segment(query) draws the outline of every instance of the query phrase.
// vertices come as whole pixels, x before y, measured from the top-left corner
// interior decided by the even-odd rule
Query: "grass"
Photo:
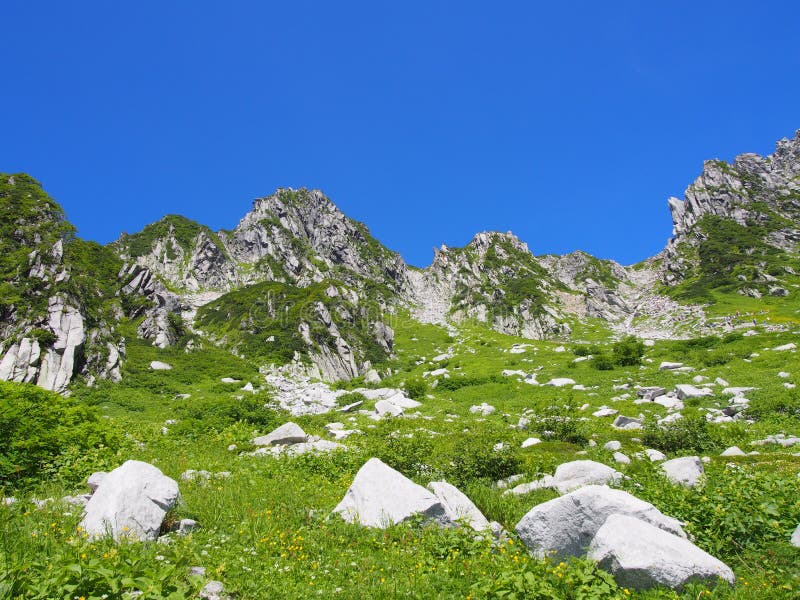
[[[538,598],[789,598],[800,594],[799,552],[787,542],[800,517],[799,459],[790,448],[759,446],[760,455],[735,458],[718,458],[718,451],[735,443],[748,452],[751,441],[776,433],[800,433],[800,416],[767,408],[754,423],[712,424],[706,487],[692,491],[673,487],[646,460],[619,467],[602,445],[618,439],[629,457],[644,449],[642,432],[612,430],[609,418],[593,418],[590,413],[605,404],[625,415],[661,418],[668,413],[661,405],[635,403],[631,389],[613,389],[623,384],[674,386],[700,375],[758,389],[748,394],[754,407],[791,404],[798,395],[782,385],[800,373],[797,354],[768,350],[795,338],[790,332],[660,343],[646,349],[642,364],[599,371],[556,343],[509,337],[469,323],[456,333],[397,314],[391,323],[396,333],[396,355],[386,364],[395,372],[380,385],[403,387],[408,381],[427,381],[419,415],[377,423],[361,415],[336,413],[292,418],[310,434],[325,436],[327,422],[339,421],[364,433],[347,439],[348,452],[285,459],[239,456],[251,448],[250,439],[291,417],[267,409],[247,411],[269,400],[268,389],[247,396],[239,389],[248,381],[262,387],[257,364],[207,344],[189,354],[178,348],[162,350],[130,338],[123,383],[72,388],[74,401],[96,407],[113,427],[126,434],[114,458],[150,461],[176,480],[187,468],[230,473],[228,478],[212,478],[208,483],[179,481],[183,502],[170,518],[197,518],[203,528],[169,544],[120,544],[83,540],[76,529],[80,512],[55,502],[37,510],[29,498],[60,497],[82,491],[73,481],[108,463],[78,462],[65,452],[67,466],[28,488],[4,490],[20,501],[0,508],[0,597],[125,597],[124,590],[141,589],[147,598],[192,597],[207,579],[219,579],[237,598],[507,598],[512,596]],[[664,590],[627,593],[585,560],[560,565],[531,558],[513,533],[514,525],[531,507],[555,496],[547,489],[525,496],[505,496],[492,482],[514,471],[529,481],[579,457],[614,465],[631,477],[623,486],[671,516],[685,520],[697,543],[733,567],[739,579],[735,588],[691,586],[681,593]],[[372,531],[327,518],[362,464],[372,456],[380,456],[423,485],[441,477],[459,485],[486,515],[512,532],[509,541],[497,548],[462,530],[441,530],[413,523]],[[539,382],[566,376],[587,387],[586,391],[531,385],[500,373],[505,369],[535,372]],[[558,436],[596,441],[596,446],[554,437],[524,450],[519,445],[563,417],[571,419]],[[657,370],[661,360],[679,360],[697,369],[689,375]],[[719,393],[687,406],[686,415],[727,403]],[[611,355],[613,342],[606,333],[587,330],[586,340]],[[484,401],[496,407],[496,413],[484,417],[470,413],[469,408]],[[188,578],[188,566],[205,566],[207,578]],[[151,359],[172,364],[172,371],[150,371]],[[694,452],[686,443],[672,450],[670,457]],[[446,367],[449,377],[432,378],[425,372]],[[526,431],[516,427],[523,413],[532,421]],[[499,456],[490,449],[500,441],[509,448]],[[525,343],[524,353],[510,353],[512,346]],[[453,356],[435,363],[430,359],[445,352]],[[242,380],[236,384],[221,383],[223,376]],[[777,377],[779,370],[793,374],[788,380]],[[711,354],[726,360],[704,360]]]

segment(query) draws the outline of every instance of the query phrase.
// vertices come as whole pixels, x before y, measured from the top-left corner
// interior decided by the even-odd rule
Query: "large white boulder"
[[[405,521],[416,515],[423,515],[442,525],[449,525],[453,523],[440,499],[433,493],[423,487],[418,485],[376,458],[371,458],[359,470],[341,502],[333,509],[334,513],[340,514],[345,521],[369,527],[382,528]]]
[[[147,540],[155,540],[158,536],[165,515],[172,508],[179,498],[178,484],[154,466],[144,462],[130,460],[111,472],[102,480],[86,506],[84,516],[80,525],[90,537],[96,538],[111,534],[116,541],[122,538],[142,541]]]
[[[677,536],[638,518],[623,514],[611,514],[597,532],[590,545],[588,557],[598,562],[600,567],[612,573],[619,585],[629,588],[645,589],[659,585],[679,590],[686,584],[693,581],[715,583],[718,577],[733,585],[735,577],[730,568],[686,539]]]
[[[562,464],[557,467],[553,476],[554,484],[559,493],[564,494],[586,485],[614,483],[623,477],[618,471],[601,463],[589,460],[578,460]]]
[[[300,443],[306,442],[308,438],[307,434],[296,424],[292,422],[287,422],[271,432],[267,435],[258,437],[252,440],[254,445],[260,446],[281,445]]]
[[[687,487],[695,487],[699,482],[704,473],[704,468],[701,460],[696,456],[675,458],[664,462],[659,465],[667,477],[672,483],[683,485]]]
[[[679,521],[664,515],[652,505],[624,491],[611,489],[606,486],[588,486],[533,507],[516,525],[517,534],[533,554],[540,557],[555,553],[558,558],[583,555],[596,533],[611,514],[623,514],[641,519],[678,536],[685,537]]]
[[[473,502],[462,492],[454,486],[445,481],[439,481],[437,482],[431,482],[428,487],[442,503],[449,518],[453,521],[464,520],[473,530],[480,531],[490,528],[490,523]]]

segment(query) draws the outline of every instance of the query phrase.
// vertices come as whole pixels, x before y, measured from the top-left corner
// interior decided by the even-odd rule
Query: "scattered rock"
[[[123,538],[142,541],[156,539],[165,515],[178,500],[179,492],[177,483],[164,475],[159,469],[147,463],[130,460],[108,474],[99,485],[86,507],[84,517],[80,525],[91,537],[101,537],[110,533],[116,541]]]
[[[703,465],[699,457],[695,456],[676,458],[662,463],[660,466],[670,481],[675,484],[679,484],[688,487],[695,487],[699,482],[704,473]]]
[[[470,407],[469,412],[473,414],[480,414],[484,416],[487,416],[497,411],[495,407],[484,402],[479,405],[474,405]]]
[[[658,462],[666,460],[666,455],[659,451],[655,449],[645,449],[645,453],[651,462]]]
[[[688,398],[697,398],[713,396],[713,391],[708,388],[698,388],[689,384],[679,384],[675,386],[675,391],[677,396],[680,400],[684,400]]]
[[[553,552],[558,559],[581,556],[607,518],[613,514],[623,514],[643,520],[680,537],[686,537],[679,521],[664,515],[653,506],[624,491],[610,489],[606,486],[591,485],[533,507],[516,525],[516,532],[531,552],[538,557],[548,556]]]
[[[455,522],[463,520],[473,529],[477,531],[482,531],[490,527],[489,521],[485,517],[470,499],[458,489],[445,481],[431,482],[427,487],[432,491],[442,504],[449,519]]]
[[[621,450],[622,446],[621,442],[620,442],[616,440],[613,440],[608,442],[602,447],[606,450],[611,451],[617,451]]]
[[[595,484],[604,484],[619,481],[622,477],[621,473],[601,463],[589,460],[579,460],[562,464],[557,467],[553,476],[555,480],[555,486],[562,495],[583,486]]]
[[[672,362],[664,361],[659,365],[659,370],[672,370],[680,368],[684,366],[684,364],[679,362]]]
[[[541,440],[539,438],[531,437],[532,438],[528,438],[522,442],[521,447],[523,448],[527,448],[541,443]]]
[[[333,509],[334,513],[340,514],[345,521],[368,527],[383,528],[405,521],[416,515],[423,515],[442,525],[451,525],[452,521],[448,516],[445,508],[435,494],[418,485],[376,458],[371,458],[359,470],[341,502]]]
[[[618,429],[632,430],[633,429],[643,429],[643,420],[639,418],[629,417],[619,415],[613,422],[612,426]]]
[[[612,573],[618,584],[627,588],[646,589],[659,585],[681,590],[688,582],[706,582],[712,584],[720,578],[732,584],[736,581],[730,568],[686,539],[638,518],[624,514],[611,514],[597,531],[589,547],[588,557],[597,562],[601,568]]]
[[[628,456],[623,453],[619,452],[614,452],[613,457],[616,462],[620,464],[630,464],[631,460]]]
[[[152,361],[150,364],[150,370],[171,370],[172,366],[167,363],[159,361]]]
[[[576,382],[572,379],[568,378],[554,378],[543,385],[557,387],[563,387],[569,385],[575,385]]]
[[[728,448],[719,455],[725,457],[741,456],[745,456],[747,454],[736,446],[733,446]]]
[[[257,437],[252,440],[253,444],[259,446],[282,445],[294,444],[306,442],[308,438],[307,434],[296,424],[292,422],[287,422],[271,432],[264,436]]]

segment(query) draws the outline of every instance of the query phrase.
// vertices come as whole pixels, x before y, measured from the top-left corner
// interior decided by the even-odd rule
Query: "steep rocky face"
[[[265,282],[248,286],[221,296],[198,310],[194,326],[215,343],[230,347],[233,352],[256,359],[265,364],[285,364],[291,362],[304,364],[308,373],[330,381],[352,378],[366,373],[372,366],[386,361],[393,349],[393,331],[384,321],[384,308],[379,302],[339,282],[328,280],[304,287],[275,282]]]
[[[258,199],[233,231],[215,233],[203,226],[182,217],[171,215],[133,235],[123,235],[114,245],[121,257],[146,268],[175,289],[191,292],[206,290],[226,291],[261,281],[275,281],[305,286],[333,277],[357,286],[365,280],[377,282],[397,291],[404,283],[406,267],[399,255],[388,250],[371,236],[366,226],[348,218],[319,190],[278,189],[273,195]]]
[[[43,192],[38,182],[25,175],[0,175],[0,328],[0,379],[35,383],[47,389],[64,393],[75,374],[85,375],[89,381],[96,377],[119,379],[121,361],[124,357],[124,340],[114,333],[114,315],[119,312],[119,304],[112,296],[113,273],[118,267],[116,257],[102,247],[74,238],[74,228],[65,220],[62,209]]]
[[[474,320],[485,323],[500,332],[537,339],[569,334],[569,328],[555,304],[553,292],[558,288],[558,284],[533,256],[526,245],[511,233],[479,232],[465,248],[450,248],[443,246],[436,251],[433,263],[425,271],[409,272],[411,297],[418,307],[417,315],[421,320],[436,322]]]
[[[796,250],[800,237],[800,131],[792,140],[784,139],[778,142],[775,153],[766,157],[753,154],[741,154],[731,164],[717,160],[705,161],[702,174],[687,188],[683,199],[669,198],[669,205],[673,222],[673,235],[662,255],[663,261],[662,281],[671,286],[691,278],[705,257],[697,255],[703,251],[703,244],[726,243],[733,254],[753,256],[752,260],[740,260],[716,265],[718,271],[728,271],[744,282],[767,283],[769,278],[757,273],[744,273],[734,267],[745,266],[764,271],[769,267],[769,255]]]

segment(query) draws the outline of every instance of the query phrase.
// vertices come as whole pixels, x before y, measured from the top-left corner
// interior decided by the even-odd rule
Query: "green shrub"
[[[444,466],[445,478],[457,486],[464,486],[468,483],[477,480],[484,480],[488,482],[493,482],[519,472],[522,466],[522,460],[515,448],[509,443],[504,443],[503,448],[495,451],[494,446],[498,441],[497,436],[485,435],[470,435],[459,439],[453,447],[451,455]]]
[[[364,402],[368,399],[362,393],[358,392],[348,392],[343,394],[337,398],[337,405],[341,407],[358,402]]]
[[[666,453],[685,451],[702,452],[716,448],[718,444],[712,434],[712,429],[705,417],[701,414],[694,414],[662,426],[652,421],[646,422],[641,442],[646,446],[658,449]]]
[[[644,354],[645,348],[644,343],[634,336],[628,336],[612,345],[612,351],[614,363],[620,366],[634,366],[639,365]]]
[[[431,478],[433,474],[432,461],[434,450],[434,444],[427,436],[415,435],[410,437],[394,434],[389,434],[385,441],[375,442],[369,446],[369,454],[380,459],[385,463],[408,477],[415,478]]]
[[[405,390],[407,395],[411,398],[416,400],[426,397],[428,387],[426,382],[420,378],[408,380],[405,384]]]
[[[612,358],[606,354],[599,353],[594,355],[591,361],[591,366],[597,370],[613,370],[614,366],[614,362]]]
[[[581,445],[587,444],[588,440],[587,428],[584,422],[580,420],[577,410],[569,403],[565,405],[553,405],[547,408],[544,416],[536,420],[535,428],[547,439],[556,440]]]
[[[264,401],[255,397],[246,397],[240,400],[235,398],[216,397],[212,399],[206,398],[192,398],[176,402],[175,412],[178,422],[172,429],[173,432],[190,437],[194,437],[202,433],[213,431],[219,432],[234,423],[241,422],[249,424],[262,430],[268,430],[277,426],[278,422],[277,413],[264,407]]]
[[[639,472],[634,480],[626,484],[636,495],[658,507],[661,511],[688,524],[687,529],[701,548],[724,560],[736,557],[743,549],[760,547],[769,542],[786,542],[800,519],[800,506],[797,502],[800,486],[799,478],[766,471],[756,471],[747,466],[739,466],[732,468],[708,469],[702,489],[689,489],[671,484],[655,467],[649,476]]]
[[[121,434],[105,421],[96,410],[32,385],[0,382],[0,485],[18,486],[33,482],[40,478],[58,473],[63,458],[76,455],[91,454],[99,459],[105,456],[114,456],[112,449],[121,443]],[[73,469],[68,472],[69,478],[77,480],[89,474],[93,469],[93,464],[84,464],[82,468]]]

